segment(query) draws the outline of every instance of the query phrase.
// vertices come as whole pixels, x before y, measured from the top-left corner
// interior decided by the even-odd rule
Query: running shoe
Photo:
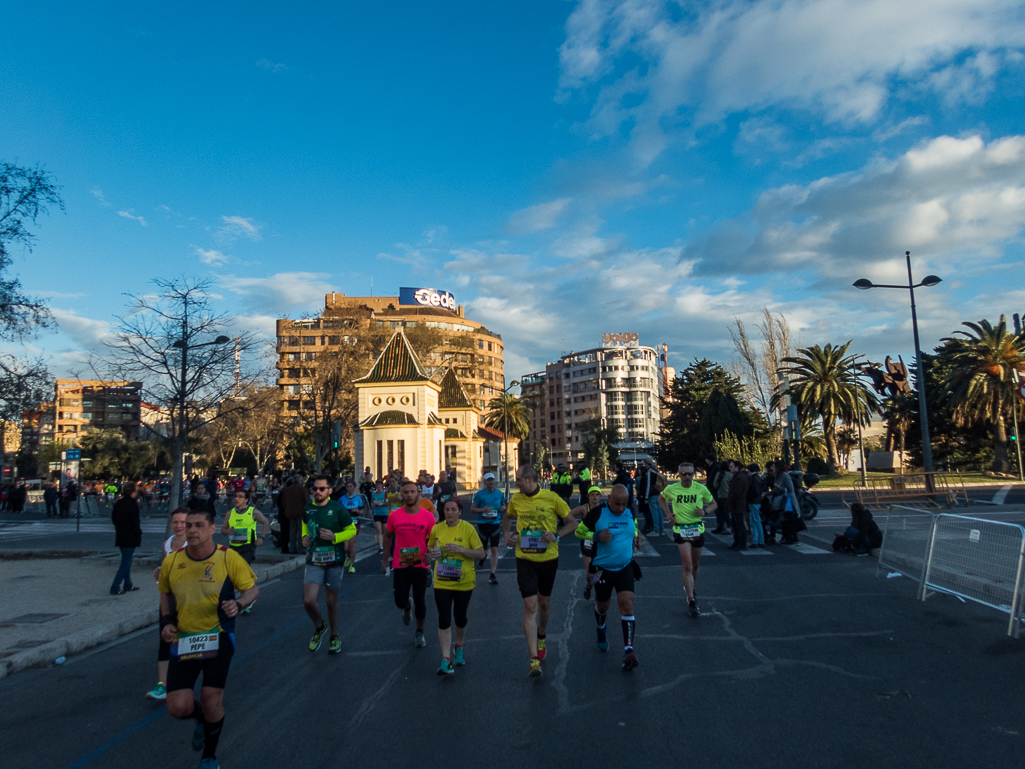
[[[352,563],[351,559],[347,556],[346,555],[343,568],[347,570],[349,569],[352,564]]]
[[[402,619],[404,624],[408,626],[411,622],[412,613],[412,609],[411,605],[407,605],[402,611]]]
[[[489,584],[493,585],[497,585],[498,581],[495,573],[491,573],[489,576]]]
[[[530,662],[530,665],[528,673],[528,677],[535,677],[533,678],[541,677],[543,673],[540,659],[532,658]]]
[[[440,666],[436,674],[440,676],[448,675],[452,675],[454,671],[453,663],[447,658],[443,658]]]
[[[589,600],[591,596],[592,592],[592,586],[589,580],[588,580],[583,591],[583,597],[585,600]]]
[[[215,758],[203,758],[200,765],[200,769],[219,769],[219,761]]]
[[[163,701],[166,699],[166,688],[164,683],[158,683],[154,688],[146,694],[146,698],[154,700]]]
[[[351,574],[355,574],[356,572],[355,566],[350,564],[347,571]]]
[[[607,638],[607,627],[597,627],[597,645],[599,650],[603,652],[608,651],[609,645]]]
[[[415,634],[414,640],[414,644],[415,648],[424,648],[426,645],[426,641],[423,631],[417,630]]]
[[[622,664],[622,669],[627,672],[631,671],[639,665],[638,660],[636,655],[632,649],[627,649],[625,652]]]
[[[465,660],[463,647],[457,647],[455,652],[454,665],[457,666],[463,666],[466,664]]]
[[[192,749],[195,751],[202,751],[205,745],[205,734],[203,722],[197,720],[191,742]]]
[[[309,644],[309,649],[312,653],[318,651],[322,644],[322,640],[327,628],[326,624],[316,629]]]
[[[540,661],[544,661],[546,654],[546,638],[539,637],[537,640],[537,659]]]
[[[697,606],[695,599],[689,599],[688,603],[690,616],[695,617],[699,616],[700,612]]]
[[[328,654],[337,654],[341,653],[341,646],[340,637],[338,634],[330,635],[329,648]]]

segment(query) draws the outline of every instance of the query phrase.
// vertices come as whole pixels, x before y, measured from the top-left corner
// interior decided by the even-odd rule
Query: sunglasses
[[[680,473],[681,476],[690,477],[691,477],[695,474],[692,472],[688,473]]]
[[[325,486],[314,486],[313,489],[315,491],[329,491],[331,487]]]

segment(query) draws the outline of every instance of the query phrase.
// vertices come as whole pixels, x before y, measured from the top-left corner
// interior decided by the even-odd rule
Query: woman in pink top
[[[406,481],[399,492],[404,506],[391,512],[386,523],[382,562],[382,573],[386,573],[391,558],[395,603],[402,611],[403,623],[409,626],[414,610],[416,618],[415,647],[420,648],[427,646],[423,631],[426,614],[425,597],[429,574],[428,541],[430,533],[436,522],[435,515],[420,507],[420,490],[413,481]],[[410,589],[412,589],[412,607],[410,603]]]

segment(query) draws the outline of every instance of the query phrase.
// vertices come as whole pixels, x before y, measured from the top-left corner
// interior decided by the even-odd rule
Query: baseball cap
[[[596,486],[591,486],[588,490],[587,494],[589,495],[592,493],[597,493],[601,494],[601,490],[600,487]]]
[[[483,480],[495,479],[495,475],[493,473],[489,472],[490,473],[486,473],[483,477]]]

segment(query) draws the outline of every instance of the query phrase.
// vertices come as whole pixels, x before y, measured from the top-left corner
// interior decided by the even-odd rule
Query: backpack
[[[651,483],[651,487],[648,491],[649,496],[660,494],[666,487],[666,481],[665,477],[655,471],[654,477]]]
[[[761,481],[758,475],[753,474],[749,474],[749,482],[746,500],[748,504],[758,504],[761,498],[762,492],[761,485]]]

